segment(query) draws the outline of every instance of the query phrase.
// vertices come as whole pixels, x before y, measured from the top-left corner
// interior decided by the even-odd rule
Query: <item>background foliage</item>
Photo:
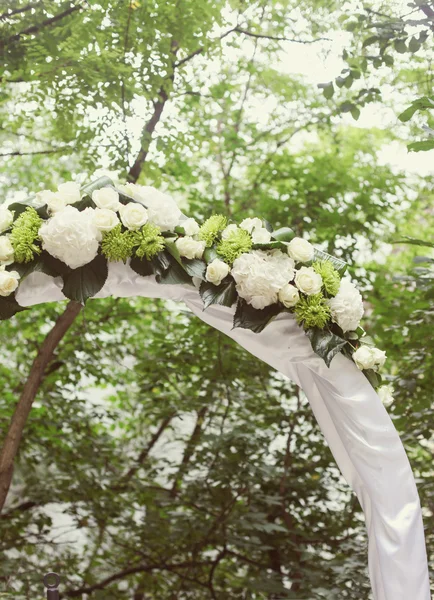
[[[237,220],[259,214],[277,226],[290,225],[328,252],[344,257],[366,294],[369,329],[388,354],[388,377],[396,391],[389,411],[405,443],[419,485],[431,558],[434,552],[433,390],[433,326],[432,176],[419,177],[380,159],[391,143],[407,144],[429,133],[429,110],[424,109],[402,125],[396,118],[417,98],[432,97],[432,36],[434,19],[429,4],[304,2],[280,1],[161,0],[82,1],[12,0],[0,16],[3,65],[0,104],[0,185],[6,202],[72,178],[84,182],[102,172],[169,189],[192,217],[220,211]],[[25,432],[6,509],[0,516],[1,597],[33,599],[41,595],[40,576],[49,569],[61,573],[63,597],[130,600],[235,599],[369,599],[370,589],[366,572],[366,534],[358,504],[339,474],[301,391],[217,332],[196,321],[180,306],[141,299],[91,300],[66,336],[47,370]],[[34,356],[63,305],[43,305],[1,324],[0,430],[5,431]],[[341,44],[344,53],[333,82],[309,81],[288,63],[315,47],[325,55]],[[390,118],[381,129],[370,125],[372,108]],[[410,245],[406,236],[421,240]]]

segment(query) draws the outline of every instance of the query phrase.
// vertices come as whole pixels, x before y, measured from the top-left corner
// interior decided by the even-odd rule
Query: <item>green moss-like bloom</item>
[[[238,228],[225,239],[221,241],[217,247],[217,251],[223,258],[225,262],[231,264],[242,254],[249,252],[252,247],[252,239],[249,233],[243,229]]]
[[[14,250],[14,257],[16,262],[21,263],[26,263],[31,262],[36,254],[41,254],[41,247],[35,243],[39,240],[39,230],[43,222],[34,208],[28,207],[14,222],[10,236],[10,241]]]
[[[160,233],[160,228],[150,223],[147,223],[142,227],[140,231],[134,232],[134,245],[139,245],[135,250],[136,256],[140,258],[144,257],[148,260],[163,250],[165,245],[164,240]]]
[[[213,215],[205,221],[205,223],[200,227],[198,235],[199,239],[205,242],[207,247],[211,247],[216,240],[220,232],[226,227],[227,223],[227,218],[222,215]]]
[[[122,225],[120,223],[109,232],[104,232],[101,247],[103,255],[110,261],[121,261],[126,262],[127,258],[131,257],[133,253],[133,249],[136,244],[134,232],[130,231],[122,232]]]
[[[330,261],[327,260],[323,261],[317,261],[312,265],[315,271],[320,275],[321,275],[326,292],[332,296],[334,296],[338,293],[340,285],[340,276],[338,272]]]
[[[303,324],[305,328],[316,327],[323,329],[331,317],[330,309],[325,302],[325,299],[321,293],[316,295],[308,296],[307,297],[301,296],[299,302],[296,304],[295,309],[296,318],[299,325]]]

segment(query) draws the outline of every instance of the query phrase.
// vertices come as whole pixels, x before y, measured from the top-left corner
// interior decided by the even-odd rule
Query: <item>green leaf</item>
[[[295,232],[291,228],[287,227],[283,227],[273,232],[272,233],[272,239],[280,241],[284,241],[288,242],[292,240],[295,236]]]
[[[191,277],[188,275],[184,268],[172,255],[165,251],[164,251],[152,259],[157,283],[175,285],[177,284],[186,285],[192,285]],[[155,267],[157,261],[163,268]]]
[[[382,379],[380,375],[375,371],[371,369],[367,369],[369,370],[363,370],[363,373],[367,378],[371,384],[374,389],[378,388],[381,384],[382,383]]]
[[[356,106],[354,106],[350,111],[352,116],[356,121],[359,119],[360,115],[360,109]]]
[[[81,212],[85,210],[87,208],[96,208],[96,205],[88,194],[79,201],[70,205],[72,206]]]
[[[204,280],[207,266],[203,260],[197,259],[182,259],[182,265],[186,272],[192,277],[196,277]]]
[[[341,276],[346,272],[348,266],[346,262],[340,259],[329,254],[319,250],[315,248],[314,260],[326,260],[332,263],[334,267],[339,273]]]
[[[154,274],[154,271],[152,262],[144,258],[133,257],[130,262],[131,268],[138,274],[144,277],[149,276]]]
[[[432,138],[427,140],[415,142],[412,143],[407,146],[407,149],[414,152],[427,151],[434,149],[434,138]]]
[[[409,121],[417,111],[423,111],[429,109],[434,109],[434,100],[429,97],[425,96],[420,98],[419,98],[412,103],[408,108],[399,115],[398,114],[398,119],[403,122]]]
[[[326,99],[330,99],[333,97],[334,93],[334,87],[333,82],[330,82],[322,84],[318,84],[318,88],[322,89],[323,90],[323,94]]]
[[[272,241],[265,244],[253,244],[252,249],[266,250],[279,249],[285,251],[283,252],[287,252],[287,243],[280,241]]]
[[[204,310],[209,306],[213,304],[217,304],[230,307],[237,301],[237,294],[234,280],[231,278],[226,278],[218,287],[209,282],[203,282],[200,287],[200,295],[204,303]]]
[[[323,359],[328,367],[329,367],[334,356],[340,352],[344,348],[347,343],[347,340],[341,338],[329,331],[316,328],[312,328],[305,331],[310,340],[313,351]]]
[[[20,263],[14,263],[7,269],[17,271],[20,275],[21,279],[23,279],[33,272],[38,271],[54,277],[62,276],[67,274],[72,271],[66,264],[50,255],[49,253],[43,250],[39,256],[36,256],[34,260],[28,263],[18,264]]]
[[[8,320],[17,313],[26,310],[26,308],[19,305],[15,297],[15,295],[11,295],[6,297],[0,296],[0,320]]]
[[[91,196],[93,191],[100,189],[104,187],[115,187],[113,182],[108,176],[103,176],[92,182],[82,187],[81,190],[84,193]]]
[[[412,37],[409,43],[408,48],[410,52],[414,53],[418,51],[421,47],[421,43],[414,37]]]
[[[376,34],[365,39],[363,43],[362,48],[365,48],[380,41],[382,39],[378,36]]]
[[[209,247],[211,248],[206,248],[203,255],[204,259],[208,264],[219,257],[218,253],[217,252],[214,247]]]
[[[404,40],[402,39],[396,39],[394,42],[394,46],[397,52],[402,54],[406,52],[407,52],[408,49]]]
[[[282,310],[276,303],[261,310],[256,309],[242,299],[240,298],[238,301],[233,323],[234,328],[238,327],[251,330],[256,333],[261,332],[271,320],[273,320]]]
[[[87,300],[95,295],[101,290],[105,283],[108,275],[108,267],[106,258],[100,255],[91,262],[81,267],[72,270],[67,274],[63,276],[64,285],[62,289],[64,295],[70,299],[84,304]]]

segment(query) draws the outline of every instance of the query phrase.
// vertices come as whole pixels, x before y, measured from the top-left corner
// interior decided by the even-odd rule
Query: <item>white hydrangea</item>
[[[80,267],[92,261],[97,255],[101,234],[95,224],[94,212],[91,208],[81,212],[73,206],[67,206],[63,210],[57,213],[42,225],[39,232],[42,240],[42,246],[48,253],[62,261],[73,269]]]
[[[231,273],[236,283],[236,288],[239,295],[256,309],[262,309],[277,302],[279,292],[294,276],[294,261],[280,250],[267,251],[257,250],[242,255],[234,261],[233,267]]]
[[[121,188],[124,192],[137,201],[143,203],[148,210],[149,219],[152,223],[160,227],[161,231],[173,231],[176,226],[180,223],[181,211],[171,196],[162,192],[151,186],[141,186],[134,184],[128,184]]]
[[[353,283],[348,279],[341,279],[339,290],[336,296],[328,301],[332,316],[333,321],[337,323],[344,332],[357,330],[364,312],[362,296]]]

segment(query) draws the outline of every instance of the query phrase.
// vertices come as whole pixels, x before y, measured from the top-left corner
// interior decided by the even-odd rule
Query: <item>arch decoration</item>
[[[382,383],[379,371],[386,358],[360,326],[363,310],[361,295],[346,274],[346,263],[313,247],[307,240],[295,236],[290,228],[273,229],[266,221],[251,217],[236,225],[221,215],[213,215],[202,224],[183,215],[171,197],[148,186],[129,184],[117,187],[106,177],[80,189],[75,183],[61,184],[56,192],[44,190],[28,201],[0,208],[0,319],[6,319],[38,303],[70,299],[83,304],[90,298],[143,296],[183,301],[194,314],[302,387],[342,474],[357,495],[365,515],[369,541],[369,571],[375,600],[430,600],[426,553],[420,504],[411,468],[398,435],[375,389]]]

